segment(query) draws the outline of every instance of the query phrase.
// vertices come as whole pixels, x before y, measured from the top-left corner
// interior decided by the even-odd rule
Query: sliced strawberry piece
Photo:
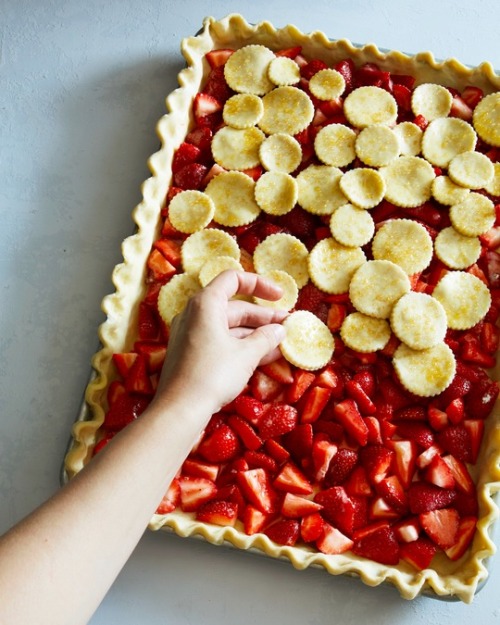
[[[307,212],[297,205],[288,213],[277,218],[276,222],[289,233],[303,240],[309,240],[314,236],[315,230],[318,224],[318,220],[311,214]],[[310,138],[306,130],[307,138],[308,143]]]
[[[329,441],[316,438],[313,442],[312,449],[312,458],[315,478],[319,483],[324,479],[329,469],[329,467],[333,458],[337,453],[338,448],[337,445]]]
[[[102,450],[110,441],[114,436],[116,432],[109,432],[103,436],[95,445],[93,449],[92,454],[94,456]]]
[[[131,367],[125,380],[125,387],[128,393],[134,394],[132,393],[147,395],[153,395],[153,388],[149,376],[146,358],[141,354],[138,355]]]
[[[320,386],[314,386],[307,391],[307,392],[301,413],[301,423],[313,423],[318,419],[326,406],[332,393],[331,389]]]
[[[421,532],[421,527],[419,522],[418,517],[409,517],[393,525],[397,540],[401,543],[408,543],[416,541],[419,537]]]
[[[305,392],[313,383],[316,377],[314,373],[300,369],[297,369],[294,373],[294,378],[291,386],[286,389],[286,398],[288,403],[295,404],[303,396]]]
[[[315,541],[321,537],[324,527],[324,521],[320,513],[315,513],[302,517],[300,524],[300,532],[302,540],[307,543]]]
[[[354,525],[356,510],[354,500],[346,492],[342,486],[335,486],[319,492],[314,496],[314,501],[323,506],[322,516],[335,527],[350,536],[354,529]]]
[[[205,157],[209,154],[211,154],[211,145],[213,134],[212,130],[210,128],[201,126],[203,127],[196,127],[187,134],[185,141],[195,146],[200,149],[201,154]]]
[[[204,180],[208,170],[206,166],[199,163],[193,163],[186,165],[174,174],[174,181],[177,186],[184,190],[200,190],[203,186]]]
[[[250,423],[245,419],[237,415],[231,415],[228,420],[228,424],[237,434],[245,447],[249,450],[256,451],[262,446],[263,440],[258,435]]]
[[[247,535],[252,535],[262,531],[263,529],[269,522],[272,516],[263,512],[258,508],[250,504],[244,509],[243,516],[243,520],[244,530]]]
[[[144,356],[146,360],[147,368],[150,374],[159,372],[162,368],[166,353],[167,345],[154,341],[137,341],[134,345],[134,349],[140,354]]]
[[[149,403],[149,398],[139,395],[123,392],[110,407],[105,416],[104,422],[104,426],[107,431],[118,431],[136,419],[147,407]]]
[[[467,550],[473,539],[476,531],[477,519],[474,515],[473,516],[465,517],[460,520],[457,533],[454,544],[444,551],[450,560],[455,561],[461,558]]]
[[[179,241],[165,238],[162,238],[157,240],[154,244],[155,249],[158,249],[167,260],[176,268],[180,268],[182,263],[181,254],[181,244]]]
[[[466,121],[471,121],[472,119],[473,110],[471,108],[459,95],[453,97],[452,104],[449,115],[452,117],[457,117]]]
[[[282,385],[271,378],[258,368],[253,374],[249,382],[251,391],[254,397],[260,401],[267,402],[277,398],[282,391]]]
[[[220,465],[201,461],[193,458],[187,458],[182,466],[182,474],[187,476],[196,477],[201,477],[209,479],[214,482],[216,481],[220,470]]]
[[[411,514],[419,514],[447,507],[452,504],[456,497],[455,491],[443,489],[428,483],[417,481],[411,484],[408,490],[408,495]]]
[[[119,374],[125,379],[128,374],[138,355],[137,353],[131,352],[124,353],[113,353],[112,358],[113,362]]]
[[[367,477],[372,484],[376,484],[382,480],[388,475],[394,456],[394,452],[383,445],[368,445],[360,450],[360,457],[361,463],[364,467],[367,473]]]
[[[201,153],[200,148],[188,142],[183,142],[175,152],[174,155],[171,168],[174,174],[187,165],[199,161]]]
[[[434,406],[429,406],[427,412],[428,421],[434,431],[438,432],[444,430],[450,423],[448,415],[445,411],[441,410]]]
[[[401,558],[410,564],[418,570],[422,570],[428,568],[438,548],[435,544],[426,538],[423,537],[411,542],[401,545],[400,552]]]
[[[465,400],[465,409],[468,416],[473,419],[485,419],[491,412],[499,393],[499,387],[496,381],[485,378],[473,385],[471,392],[467,396]]]
[[[437,443],[445,450],[463,462],[472,462],[472,452],[470,436],[466,427],[463,425],[449,426],[437,434],[436,439]]]
[[[376,410],[376,406],[364,390],[361,384],[357,380],[353,379],[345,383],[346,394],[354,400],[362,415],[366,416],[375,414]]]
[[[316,546],[320,552],[330,555],[334,555],[343,553],[350,550],[354,543],[350,538],[344,535],[341,531],[327,523],[324,523],[323,532],[320,538],[317,539]]]
[[[271,474],[274,474],[278,469],[278,463],[269,455],[264,452],[251,450],[247,450],[244,454],[244,459],[247,463],[249,468],[263,468]]]
[[[461,94],[462,100],[472,109],[474,109],[484,96],[484,92],[478,87],[468,85],[464,88]]]
[[[354,79],[355,67],[354,62],[350,59],[343,59],[337,63],[334,67],[343,77],[346,85],[346,90],[347,92],[351,91],[354,86]]]
[[[273,486],[280,491],[284,491],[299,495],[309,495],[314,491],[311,483],[300,469],[293,462],[287,462],[281,469],[273,482]]]
[[[233,502],[221,500],[209,501],[198,508],[196,514],[196,519],[201,522],[210,523],[217,525],[234,527],[238,516],[238,505]]]
[[[347,399],[337,404],[334,408],[334,414],[336,418],[357,443],[362,446],[366,445],[368,441],[368,429],[359,411],[355,402],[351,399]]]
[[[311,454],[313,443],[313,428],[311,424],[299,424],[289,433],[283,437],[283,444],[297,462],[299,462]]]
[[[283,358],[281,358],[265,365],[261,365],[260,369],[269,377],[283,385],[293,383],[294,377],[291,365]]]
[[[174,478],[161,501],[156,510],[156,514],[167,514],[173,511],[180,504],[181,496],[181,492],[179,480],[178,478]]]
[[[305,66],[301,68],[301,76],[307,80],[308,80],[319,71],[323,69],[327,69],[328,68],[327,64],[323,61],[319,59],[313,59],[308,62]]]
[[[499,346],[500,338],[500,331],[497,326],[490,322],[484,322],[481,328],[481,332],[480,339],[481,345],[484,351],[489,354],[496,354]]]
[[[408,499],[404,488],[396,475],[385,478],[376,484],[376,489],[380,496],[384,498],[388,505],[398,513],[402,514],[406,512],[408,508]]]
[[[199,122],[200,118],[204,118],[209,115],[216,113],[222,110],[223,104],[212,95],[204,92],[195,95],[193,106],[193,112],[195,120]]]
[[[163,283],[168,281],[177,271],[176,267],[170,263],[158,249],[153,249],[150,254],[147,260],[148,280],[149,282],[154,281]]]
[[[459,516],[457,510],[450,508],[442,508],[444,509],[433,510],[419,515],[419,519],[423,529],[429,537],[436,545],[445,550],[453,546],[456,542],[459,524]]]
[[[409,88],[403,85],[398,84],[394,84],[392,93],[398,105],[398,110],[407,112],[411,111],[411,92]]]
[[[368,429],[368,444],[383,444],[382,429],[380,420],[375,417],[369,416],[364,418]]]
[[[202,505],[216,496],[217,488],[214,482],[206,478],[182,476],[179,478],[180,494],[180,503],[181,507],[184,512],[192,512],[197,510]]]
[[[159,317],[155,309],[144,302],[140,302],[138,313],[138,335],[140,340],[154,340],[158,338],[160,328]]]
[[[290,454],[288,450],[282,445],[277,441],[273,439],[267,439],[264,444],[264,447],[267,453],[280,465],[286,462],[290,458]]]
[[[261,468],[257,468],[239,472],[237,473],[237,482],[241,489],[243,494],[250,504],[254,505],[262,512],[266,514],[274,512],[276,507],[276,496],[274,492],[267,472]]]
[[[286,494],[281,507],[281,513],[284,517],[291,518],[299,518],[316,513],[322,509],[321,504],[289,492]]]
[[[241,395],[236,397],[233,403],[234,408],[237,412],[237,413],[243,417],[253,425],[256,426],[264,413],[264,405],[261,401],[247,395]]]
[[[203,439],[199,445],[197,451],[202,457],[210,462],[216,463],[221,462],[225,462],[235,457],[239,453],[240,445],[237,435],[232,428],[225,424],[221,424],[208,436]]]
[[[373,494],[373,490],[368,480],[365,469],[361,466],[356,466],[349,476],[343,483],[343,485],[349,496],[368,497]]]
[[[270,539],[279,544],[289,546],[294,546],[300,535],[300,526],[298,521],[289,519],[282,519],[273,523],[265,528],[264,532]]]
[[[283,49],[276,52],[275,51],[276,56],[281,57],[285,57],[295,59],[295,56],[296,57],[301,54],[302,50],[302,46],[295,46],[289,48]]]
[[[225,48],[221,49],[212,50],[206,53],[205,57],[211,68],[219,67],[224,65],[229,57],[233,54],[234,50],[232,49]]]
[[[453,456],[451,455],[445,455],[442,459],[448,467],[454,479],[456,487],[465,493],[471,495],[475,493],[475,484],[465,464]]]
[[[277,403],[271,405],[261,418],[258,424],[259,433],[263,440],[278,437],[293,430],[298,422],[298,413],[296,408],[287,404],[281,403]]]
[[[357,466],[359,461],[358,453],[357,451],[345,448],[341,448],[334,454],[325,477],[325,485],[329,487],[341,485],[346,481]]]
[[[425,480],[441,488],[448,489],[453,489],[455,486],[455,479],[452,471],[449,465],[440,455],[436,454],[431,461],[425,471],[424,476]]]
[[[480,449],[485,427],[484,420],[480,419],[466,419],[463,423],[464,428],[466,429],[469,435],[471,457],[470,462],[474,465],[476,463]]]
[[[220,65],[220,66],[213,68],[208,75],[207,80],[203,88],[202,93],[210,96],[223,105],[229,97],[231,97],[234,93],[227,84],[224,74],[224,67]],[[210,112],[207,116],[211,116]],[[216,117],[217,113],[215,113]]]
[[[369,517],[370,521],[384,520],[391,521],[396,520],[400,518],[400,513],[395,510],[394,507],[390,506],[386,500],[382,497],[377,497],[370,500],[369,511]]]
[[[371,531],[367,527],[361,537],[355,538],[352,550],[355,554],[380,563],[388,565],[394,565],[398,563],[400,558],[400,548],[395,536],[394,530],[389,525],[378,525],[376,523]]]
[[[407,421],[397,423],[397,434],[403,439],[408,439],[413,441],[418,445],[425,449],[434,444],[435,440],[432,430],[423,423],[417,422]]]

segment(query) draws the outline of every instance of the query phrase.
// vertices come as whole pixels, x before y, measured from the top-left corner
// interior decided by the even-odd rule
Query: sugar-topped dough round
[[[481,243],[478,237],[470,236],[465,236],[460,233],[453,227],[447,227],[439,232],[434,241],[434,245],[436,256],[447,266],[452,269],[465,269],[469,267],[477,261],[481,253]]]
[[[286,335],[280,346],[283,356],[292,364],[303,369],[313,371],[324,367],[330,360],[334,352],[334,339],[328,327],[310,311],[300,310],[291,313],[282,323],[286,330]]]
[[[183,243],[181,249],[181,256],[183,269],[187,273],[198,276],[202,266],[207,260],[216,256],[230,256],[239,261],[240,256],[240,252],[238,244],[234,238],[226,232],[215,228],[208,228],[191,234]]]
[[[366,256],[360,247],[349,247],[342,245],[332,238],[326,238],[321,240],[314,246],[309,255],[308,262],[309,273],[312,281],[318,288],[327,293],[336,294],[347,293],[351,279],[356,270],[366,262]]]
[[[421,157],[411,156],[400,156],[384,167],[379,170],[385,180],[386,188],[385,198],[395,205],[406,208],[416,207],[421,205],[430,199],[431,193],[432,183],[435,177],[435,173],[431,164]]]
[[[298,202],[303,209],[311,213],[318,215],[328,215],[348,201],[340,187],[340,183],[342,176],[342,171],[337,167],[326,165],[310,165],[299,173],[297,177],[298,187]]]
[[[249,93],[259,95],[264,95],[273,89],[274,85],[268,77],[268,68],[272,60],[276,58],[274,53],[269,49],[264,46],[252,44],[243,47],[233,52],[224,65],[224,76],[230,88],[239,93]]]
[[[289,311],[294,307],[297,301],[299,292],[296,281],[290,274],[282,270],[276,269],[265,272],[263,276],[269,279],[281,288],[283,292],[283,294],[279,300],[267,300],[262,298],[254,297],[255,303],[272,308]]]
[[[268,77],[272,83],[278,86],[293,85],[299,82],[301,77],[300,74],[300,69],[297,63],[293,59],[286,57],[275,57],[270,63],[268,69]]]
[[[485,155],[478,152],[464,152],[454,157],[450,162],[448,168],[448,175],[455,183],[470,189],[479,189],[483,188],[490,182],[494,175],[494,169],[492,161]]]
[[[447,175],[442,175],[435,178],[432,184],[432,195],[441,204],[448,206],[458,203],[466,199],[470,191],[470,190],[454,183]]]
[[[309,253],[305,245],[297,238],[292,235],[285,233],[277,233],[268,236],[262,242],[258,244],[254,251],[253,260],[256,271],[261,275],[271,270],[278,269],[282,270],[290,274],[295,280],[299,289],[309,281],[308,265],[307,261]]]
[[[342,124],[328,124],[319,130],[315,138],[314,143],[315,152],[319,160],[325,164],[340,167],[348,166],[356,157],[355,144],[357,135],[354,130]]]
[[[478,236],[485,233],[494,225],[496,218],[495,206],[491,200],[482,194],[475,192],[470,192],[463,201],[451,206],[449,212],[451,222],[454,228],[462,234],[466,236]]]
[[[160,316],[166,325],[170,325],[174,317],[183,311],[188,301],[201,287],[196,275],[185,273],[175,275],[165,284],[159,290],[157,305]]]
[[[397,136],[399,142],[400,152],[401,155],[417,156],[421,151],[421,147],[423,132],[421,128],[412,122],[402,122],[396,125],[393,129],[394,134]]]
[[[459,118],[449,117],[444,117],[432,121],[427,127],[424,132],[422,140],[422,155],[431,163],[439,167],[447,167],[452,159],[460,153],[473,151],[477,142],[477,136],[472,126],[467,122]]]
[[[349,201],[358,206],[365,209],[370,209],[378,205],[384,197],[386,189],[386,185],[384,179],[378,171],[370,168],[356,168],[350,170],[343,174],[340,180],[340,188]]]
[[[490,194],[494,196],[500,196],[500,162],[496,162],[498,163],[494,163],[494,174],[492,178],[489,183],[485,186],[485,190]]]
[[[283,133],[294,135],[302,131],[312,122],[314,115],[314,106],[310,98],[304,91],[292,86],[285,86],[283,87],[277,87],[263,97],[264,113],[259,123],[259,127],[268,135],[276,133]]]
[[[424,350],[414,350],[403,343],[398,346],[393,358],[393,363],[397,376],[404,387],[413,394],[424,397],[430,397],[440,394],[451,384],[456,372],[456,362],[452,351],[446,343],[443,342]]]
[[[491,304],[491,295],[486,285],[474,275],[463,271],[450,271],[442,277],[434,289],[432,294],[443,306],[446,312],[448,325],[451,329],[460,330],[466,330],[477,324],[487,313]]]
[[[412,93],[411,104],[412,111],[416,116],[421,115],[429,122],[438,118],[447,117],[451,109],[453,98],[449,90],[440,85],[432,83],[424,83],[416,87]]]
[[[341,326],[340,333],[343,342],[350,348],[361,353],[370,353],[384,348],[389,341],[391,336],[391,330],[388,322],[384,319],[380,319],[368,316],[358,312],[353,312],[347,316]]]
[[[369,316],[383,319],[389,317],[395,303],[405,294],[410,291],[411,286],[408,276],[399,266],[388,260],[370,260],[360,266],[353,275],[349,287],[349,295],[352,303],[357,310]]]
[[[444,340],[447,329],[447,319],[445,310],[439,301],[430,295],[425,293],[410,291],[399,299],[393,307],[390,318],[392,330],[399,339],[414,350],[427,349],[436,345]]]
[[[356,139],[355,146],[355,150],[358,157],[362,162],[371,167],[380,167],[386,165],[399,156],[400,152],[400,143],[397,135],[388,126],[380,125],[373,125],[362,129]]]
[[[319,71],[312,76],[309,81],[309,88],[312,94],[318,99],[327,101],[339,98],[343,93],[345,89],[345,80],[341,73],[334,69],[328,68]]]
[[[243,271],[243,268],[240,262],[232,256],[215,256],[206,260],[201,267],[198,277],[200,283],[202,287],[206,286],[217,276],[224,271],[229,270]]]
[[[299,143],[295,138],[290,135],[282,133],[276,133],[268,137],[261,143],[259,151],[260,160],[262,165],[265,169],[270,171],[274,170],[289,173],[295,171],[300,164],[302,159],[302,151]]]
[[[473,124],[476,131],[480,138],[488,144],[496,147],[500,147],[500,92],[497,91],[484,97],[476,106],[473,113]]]
[[[212,200],[215,206],[214,221],[224,226],[231,227],[246,225],[255,220],[262,211],[256,202],[254,196],[255,182],[251,177],[242,172],[232,171],[220,173],[211,180],[206,187],[205,192]]]
[[[286,173],[278,171],[268,171],[260,176],[255,185],[255,198],[257,203],[264,212],[273,215],[282,215],[291,211],[294,207],[298,198],[298,184],[295,178]]]
[[[343,245],[350,247],[361,247],[365,245],[372,239],[375,229],[375,223],[370,213],[364,209],[347,203],[336,210],[331,216],[329,225],[333,238]]]
[[[423,271],[431,263],[433,252],[433,242],[427,230],[420,224],[415,221],[407,219],[393,219],[383,224],[377,231],[372,242],[372,252],[375,260],[388,260],[401,267],[408,276]]]
[[[349,122],[354,126],[361,128],[375,124],[379,124],[392,125],[396,122],[398,109],[397,103],[394,97],[388,92],[380,87],[372,86],[364,86],[353,90],[345,99],[344,104],[344,113]]]
[[[249,128],[257,124],[260,120],[263,114],[264,110],[262,101],[260,97],[254,94],[237,94],[231,97],[225,102],[223,110],[223,119],[226,124],[234,128],[239,129]]]
[[[255,126],[239,129],[226,126],[216,132],[212,139],[211,149],[213,157],[216,163],[222,167],[229,170],[243,170],[252,168],[260,164],[259,148],[265,137],[264,133]]]
[[[189,234],[204,228],[212,221],[215,211],[215,207],[213,201],[207,194],[197,190],[185,190],[176,194],[169,203],[168,210],[169,220],[174,228],[181,232]]]

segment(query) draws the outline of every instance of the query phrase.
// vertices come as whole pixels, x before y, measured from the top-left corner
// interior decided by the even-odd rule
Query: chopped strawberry
[[[249,468],[263,468],[270,473],[273,474],[278,470],[278,463],[269,455],[264,452],[260,451],[250,450],[246,450],[243,457],[247,463]]]
[[[483,419],[487,417],[492,410],[499,393],[499,387],[496,381],[485,378],[473,385],[471,392],[467,396],[465,400],[465,409],[467,414],[474,419]]]
[[[291,385],[286,390],[286,398],[289,404],[294,404],[299,400],[314,381],[316,377],[314,373],[300,369],[296,369],[294,372],[294,379]]]
[[[481,100],[484,96],[484,92],[480,88],[473,86],[469,85],[464,88],[461,94],[462,100],[473,110]]]
[[[244,509],[243,516],[244,531],[248,536],[262,531],[264,527],[269,523],[270,515],[263,512],[258,508],[250,504]]]
[[[403,543],[410,543],[416,541],[419,537],[421,532],[421,528],[418,517],[408,517],[403,520],[396,523],[393,526],[398,542]]]
[[[475,493],[475,484],[465,464],[453,456],[451,455],[447,455],[442,458],[442,461],[447,465],[454,480],[454,482],[457,488],[470,495]]]
[[[453,545],[445,549],[446,554],[450,560],[455,561],[461,558],[471,543],[476,531],[477,519],[475,516],[470,516],[460,519],[457,534]]]
[[[316,541],[317,548],[323,553],[330,555],[341,554],[351,549],[354,543],[350,538],[346,536],[338,529],[332,526],[328,523],[324,523],[322,535]]]
[[[364,390],[361,384],[357,380],[353,379],[345,382],[345,388],[348,396],[354,400],[359,410],[363,416],[372,415],[376,413],[376,406]]]
[[[250,504],[256,506],[259,510],[265,514],[274,513],[276,506],[276,497],[274,492],[267,472],[261,468],[257,468],[239,472],[236,477],[243,494]]]
[[[440,455],[436,454],[431,461],[425,471],[424,476],[425,480],[439,487],[446,489],[453,489],[455,486],[455,479],[453,473],[448,464]]]
[[[413,441],[418,445],[425,449],[434,444],[435,437],[431,429],[423,423],[410,421],[400,422],[397,425],[397,434],[403,439],[408,439]]]
[[[315,541],[321,537],[324,527],[324,521],[320,513],[313,513],[302,518],[300,522],[300,534],[303,541],[307,543]]]
[[[113,354],[112,359],[115,366],[119,374],[125,379],[128,374],[138,355],[137,353],[131,352],[127,352],[125,353],[117,353]]]
[[[157,373],[161,370],[165,359],[167,349],[166,345],[155,341],[137,341],[134,345],[134,349],[145,357],[148,370],[150,374]]]
[[[282,519],[273,523],[266,528],[265,527],[264,533],[272,540],[277,543],[282,545],[293,546],[297,541],[300,535],[300,526],[298,521],[289,519]]]
[[[404,488],[397,476],[393,475],[384,479],[377,483],[376,488],[377,491],[392,508],[397,512],[401,514],[405,513],[408,508],[408,499]]]
[[[200,159],[201,149],[191,143],[183,142],[175,152],[172,163],[172,171],[174,174],[180,170],[186,165],[196,162]]]
[[[332,393],[331,389],[319,386],[314,386],[307,391],[307,392],[301,413],[301,423],[312,423],[317,421],[328,402]]]
[[[466,121],[471,121],[473,112],[470,106],[465,102],[463,98],[459,96],[453,97],[451,109],[449,113],[450,117],[457,117]]]
[[[233,54],[234,50],[232,49],[225,48],[223,49],[218,49],[212,50],[206,53],[205,57],[211,68],[215,68],[224,65],[229,57]]]
[[[325,519],[341,531],[349,536],[352,535],[354,529],[355,513],[356,512],[354,500],[346,492],[342,486],[335,486],[318,492],[314,497],[314,501],[323,506],[322,514]]]
[[[213,133],[211,129],[205,126],[196,127],[187,134],[185,141],[199,148],[201,155],[206,156],[211,153],[211,145],[212,141]]]
[[[234,527],[238,516],[238,505],[234,502],[219,500],[215,501],[209,501],[198,508],[196,514],[196,519],[201,522],[224,526],[229,526]]]
[[[247,395],[241,395],[236,397],[233,403],[234,407],[238,414],[243,417],[253,425],[256,426],[264,413],[264,404],[259,400]]]
[[[313,428],[311,424],[299,424],[290,432],[283,437],[283,443],[295,460],[300,461],[311,453],[313,444]]]
[[[261,365],[260,369],[268,376],[281,384],[291,384],[294,380],[294,378],[291,365],[283,357],[265,365]]]
[[[134,394],[153,395],[153,390],[147,366],[147,361],[144,355],[138,354],[127,375],[125,382],[125,387],[128,393]]]
[[[315,478],[319,483],[324,479],[328,471],[331,461],[336,454],[338,449],[337,445],[327,440],[317,438],[313,441],[312,450],[312,458]]]
[[[251,391],[254,397],[258,400],[266,402],[276,399],[282,390],[282,385],[271,378],[258,368],[253,374],[249,382]]]
[[[407,112],[411,111],[411,98],[412,94],[409,88],[403,85],[398,84],[394,84],[392,93],[398,105],[398,110]]]
[[[355,538],[352,550],[355,554],[375,561],[387,565],[394,565],[399,562],[400,554],[400,548],[395,536],[394,530],[386,524],[379,525],[375,524],[372,530],[368,528],[364,531],[362,536]]]
[[[202,440],[197,449],[198,453],[204,458],[210,462],[225,462],[235,457],[240,449],[238,437],[232,428],[225,424],[221,424],[207,437]]]
[[[311,483],[298,467],[292,462],[287,462],[281,469],[273,482],[273,486],[280,491],[284,491],[299,495],[308,495],[312,493],[313,489]]]
[[[446,507],[453,503],[456,497],[455,491],[443,489],[434,485],[419,481],[415,481],[410,486],[408,492],[410,511],[414,514],[424,513]]]
[[[181,498],[181,492],[179,480],[178,478],[174,478],[161,501],[156,510],[156,514],[162,515],[163,514],[167,514],[175,510],[175,508],[179,505]]]
[[[376,484],[386,477],[390,469],[394,455],[393,451],[382,445],[368,445],[360,450],[360,460],[366,471],[368,478],[372,484]]]
[[[351,91],[354,86],[354,79],[355,67],[354,62],[350,59],[343,59],[337,63],[334,67],[343,77],[345,82],[347,92]]]
[[[317,313],[323,308],[327,308],[324,299],[324,294],[315,285],[310,282],[308,282],[305,286],[300,289],[298,299],[294,309],[299,310],[307,310],[319,316]]]
[[[413,566],[418,570],[422,570],[428,568],[438,548],[435,544],[426,538],[423,537],[411,542],[401,545],[400,552],[401,558]]]
[[[166,238],[162,238],[157,240],[154,244],[155,249],[158,249],[165,258],[176,268],[180,268],[182,263],[181,252],[181,243],[177,241],[170,239]]]
[[[250,423],[245,419],[237,415],[231,415],[228,420],[228,425],[236,432],[244,446],[248,449],[255,451],[261,447],[263,443],[263,441],[258,435]]]
[[[180,489],[180,503],[181,507],[184,512],[192,512],[197,510],[201,505],[214,498],[217,492],[217,488],[214,482],[206,478],[182,476],[178,478]]]
[[[282,49],[280,50],[275,52],[276,56],[281,57],[285,57],[294,59],[299,55],[300,55],[302,51],[302,47],[300,46],[295,46],[290,48]]]
[[[163,282],[167,282],[177,271],[176,267],[169,262],[158,249],[153,249],[148,257],[147,262],[148,277],[149,281]]]
[[[308,62],[305,66],[301,68],[301,76],[307,80],[308,80],[319,71],[328,68],[327,64],[323,61],[316,58]]]
[[[359,460],[357,451],[345,448],[341,448],[334,454],[325,477],[325,486],[330,487],[340,485],[344,483],[356,467],[358,464]]]
[[[184,190],[197,190],[201,188],[208,170],[207,167],[199,163],[191,163],[186,165],[174,174],[174,181],[177,186]]]
[[[469,435],[470,449],[470,461],[473,465],[476,463],[479,453],[484,432],[485,425],[483,419],[467,419],[462,423]]]
[[[228,85],[225,79],[223,66],[219,65],[211,70],[202,91],[202,95],[209,95],[221,104],[221,108],[228,98],[232,96],[234,93]],[[212,114],[208,113],[209,117]]]
[[[299,518],[313,514],[321,510],[322,506],[316,502],[294,494],[287,491],[281,507],[281,512],[284,517],[291,518]]]
[[[462,423],[461,425],[449,426],[435,436],[439,445],[445,450],[463,462],[471,462],[472,458],[472,452],[470,436],[466,427]]]
[[[373,490],[368,480],[365,469],[361,466],[354,467],[354,469],[343,483],[343,485],[348,495],[359,497],[368,497],[373,494]]]
[[[334,414],[336,418],[350,435],[354,438],[359,445],[364,446],[368,443],[368,429],[359,411],[355,402],[351,399],[347,399],[335,405]]]
[[[459,524],[459,516],[457,510],[450,508],[442,508],[444,509],[433,510],[419,515],[419,519],[423,529],[429,537],[436,545],[445,550],[450,548],[455,544],[457,536]]]
[[[281,403],[277,403],[271,405],[261,418],[258,424],[259,434],[263,440],[278,437],[293,430],[298,421],[298,413],[296,408],[287,404]]]

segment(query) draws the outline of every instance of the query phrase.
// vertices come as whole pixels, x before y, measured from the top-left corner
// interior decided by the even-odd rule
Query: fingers
[[[273,300],[279,299],[282,295],[282,289],[269,280],[256,274],[248,272],[240,272],[232,270],[227,270],[216,276],[206,288],[225,296],[228,300],[236,294],[253,295],[264,299]]]
[[[228,324],[231,329],[238,326],[254,328],[271,323],[280,323],[284,320],[288,313],[284,310],[262,306],[239,300],[233,300],[228,303],[227,312]]]
[[[274,360],[280,356],[279,345],[285,337],[286,333],[285,328],[279,324],[269,324],[256,329],[242,340],[245,349],[250,352],[249,356],[256,365]]]

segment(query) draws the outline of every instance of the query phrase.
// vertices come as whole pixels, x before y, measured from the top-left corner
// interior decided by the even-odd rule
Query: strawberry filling
[[[495,364],[500,334],[496,324],[500,307],[500,261],[496,248],[500,243],[499,224],[480,237],[482,250],[478,260],[465,271],[479,277],[489,288],[493,302],[485,318],[468,330],[448,330],[445,340],[457,362],[455,377],[445,391],[431,398],[416,396],[404,388],[393,371],[392,357],[399,343],[394,334],[384,349],[366,354],[346,347],[338,333],[346,316],[354,310],[347,294],[329,295],[309,282],[301,288],[295,310],[308,310],[325,322],[336,339],[333,359],[319,371],[305,371],[283,360],[257,369],[242,394],[213,418],[203,438],[192,452],[156,512],[163,515],[178,509],[193,513],[200,522],[241,527],[249,535],[259,532],[281,545],[305,544],[329,555],[351,550],[357,555],[392,566],[403,560],[419,570],[429,567],[436,552],[444,552],[452,561],[462,557],[473,539],[478,513],[476,487],[470,471],[480,452],[485,423],[492,410],[500,389],[485,371]],[[162,232],[147,261],[147,293],[138,310],[137,341],[129,352],[112,356],[118,379],[109,386],[108,407],[96,452],[119,430],[138,417],[151,400],[168,344],[168,329],[157,314],[156,301],[159,287],[181,271],[180,248],[185,237],[168,222],[168,204],[181,190],[202,189],[223,169],[213,161],[210,148],[213,135],[221,126],[223,105],[234,93],[224,79],[224,64],[234,51],[225,49],[207,53],[210,74],[193,103],[194,125],[176,152],[172,163],[173,184],[167,195]],[[329,233],[326,219],[297,207],[281,217],[262,213],[248,226],[226,229],[248,255],[270,234],[285,232],[299,238],[309,250]],[[410,121],[425,130],[429,121],[412,112],[411,99],[416,80],[411,76],[391,74],[370,63],[357,68],[350,58],[335,64],[345,82],[345,95],[362,86],[377,86],[391,93],[398,104],[397,121]],[[390,219],[401,217],[423,224],[433,239],[450,224],[447,208],[432,199],[418,207],[403,209],[383,199],[371,212],[376,228]],[[302,149],[302,161],[294,175],[316,162],[314,140],[320,129],[330,124],[346,123],[342,98],[322,102],[311,96],[317,111],[310,126],[295,136]],[[310,94],[308,81],[327,66],[321,59],[306,59],[298,47],[277,52],[277,56],[294,59],[300,68],[299,88]],[[470,85],[460,93],[454,91],[450,115],[470,120],[484,92]],[[435,255],[427,269],[411,277],[412,290],[430,294],[448,269]],[[497,150],[479,142],[477,147],[493,161],[499,159]],[[246,172],[256,181],[264,171],[260,166]]]

